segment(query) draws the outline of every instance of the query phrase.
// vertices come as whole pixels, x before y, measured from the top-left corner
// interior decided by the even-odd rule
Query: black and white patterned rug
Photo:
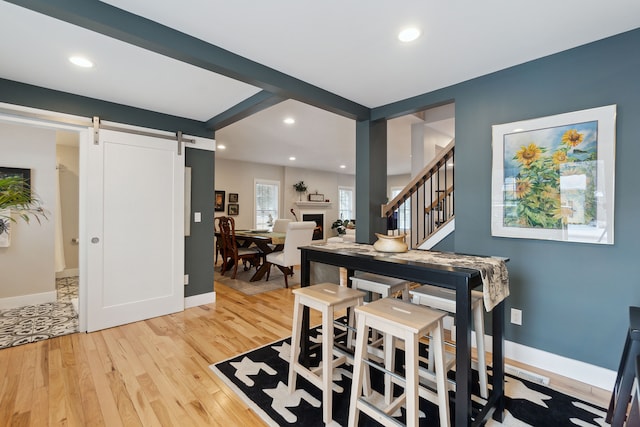
[[[290,338],[261,347],[209,367],[268,424],[274,426],[323,426],[321,408],[322,396],[321,391],[298,375],[298,388],[292,395],[288,394],[287,383],[290,349]],[[490,419],[486,426],[604,426],[605,410],[586,402],[533,382],[507,375],[505,387],[506,393],[506,406],[505,419],[502,424]],[[334,374],[333,407],[333,418],[336,425],[346,426],[351,385],[351,367],[344,365],[336,369]],[[439,426],[437,406],[427,401],[420,399],[420,426]],[[382,390],[382,378],[372,369],[372,381],[374,389]],[[359,426],[379,425],[362,413]],[[474,394],[474,405],[480,405],[485,401]],[[454,400],[450,400],[452,415],[455,407]],[[399,411],[397,419],[401,421],[405,418]]]
[[[53,302],[10,309],[0,311],[0,349],[43,340],[54,337],[73,333],[78,331],[78,316],[73,304],[77,301],[78,289],[78,277],[69,277],[56,280],[57,301]]]

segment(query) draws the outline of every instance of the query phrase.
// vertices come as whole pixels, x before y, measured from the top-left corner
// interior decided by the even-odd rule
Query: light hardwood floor
[[[183,312],[89,334],[82,333],[65,336],[0,351],[0,425],[31,426],[63,425],[70,426],[218,426],[263,425],[262,421],[226,386],[207,368],[211,364],[290,335],[293,304],[293,296],[289,288],[251,296],[247,296],[216,282],[217,303],[188,309]],[[569,390],[572,394],[602,406],[607,405],[609,393],[551,375],[553,386]],[[313,314],[312,323],[319,324],[319,317]],[[524,366],[528,370],[537,370]]]

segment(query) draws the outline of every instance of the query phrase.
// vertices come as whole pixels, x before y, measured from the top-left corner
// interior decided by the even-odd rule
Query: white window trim
[[[352,218],[343,218],[346,219],[350,219],[348,220],[355,219],[356,217],[355,195],[355,187],[345,186],[338,186],[338,215],[340,215],[340,210],[341,206],[340,205],[341,201],[339,195],[340,197],[340,191],[351,191],[352,193],[351,209],[350,209],[352,213]]]
[[[273,185],[277,185],[278,189],[277,204],[278,215],[282,214],[281,213],[281,189],[282,185],[280,180],[272,180],[259,178],[255,178],[253,188],[253,212],[252,216],[253,228],[258,228],[256,218],[257,209],[256,198],[256,187],[258,183],[262,184]]]

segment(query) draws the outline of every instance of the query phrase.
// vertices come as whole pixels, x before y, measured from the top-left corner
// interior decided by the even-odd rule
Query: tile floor
[[[57,302],[26,306],[4,310],[0,310],[0,349],[43,340],[53,337],[78,332],[78,316],[76,310],[78,294],[78,277],[68,277],[56,279]]]

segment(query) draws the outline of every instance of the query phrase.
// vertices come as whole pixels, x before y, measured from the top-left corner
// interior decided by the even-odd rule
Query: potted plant
[[[14,176],[0,178],[0,221],[3,227],[10,221],[15,221],[11,214],[16,214],[28,224],[32,216],[39,222],[41,217],[45,219],[47,218],[45,210],[40,205],[40,200],[36,195],[32,195],[31,188],[28,182],[23,178]]]
[[[349,223],[349,220],[336,219],[332,224],[331,228],[336,230],[339,236],[346,234],[346,230]]]
[[[301,180],[293,185],[293,186],[295,190],[299,195],[299,200],[302,201],[302,197],[305,192],[306,194],[306,192],[308,188],[306,184]]]

